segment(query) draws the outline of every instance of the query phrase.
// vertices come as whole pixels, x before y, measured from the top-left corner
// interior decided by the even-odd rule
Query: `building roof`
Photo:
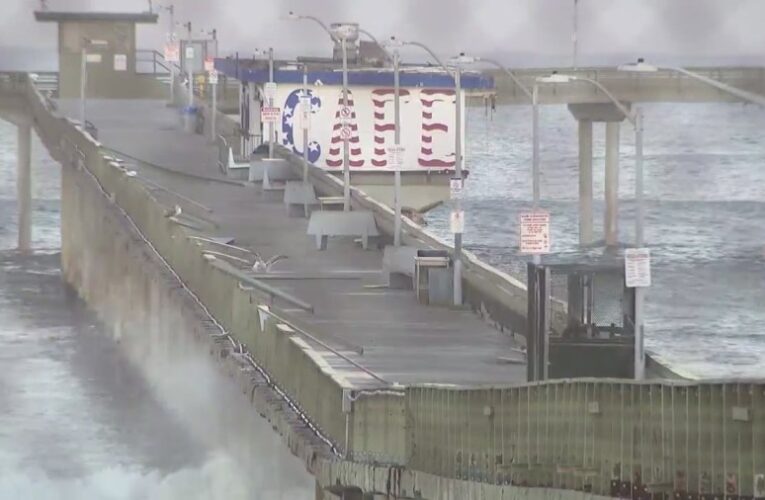
[[[156,23],[158,19],[158,14],[149,12],[134,13],[112,12],[87,12],[65,11],[35,11],[35,20],[42,22],[92,21],[130,22],[135,23]]]
[[[452,75],[435,66],[405,66],[400,69],[400,86],[405,87],[454,88],[454,82]],[[228,58],[222,59],[215,59],[215,69],[229,77],[245,82],[264,83],[269,81],[269,70],[263,60],[239,60]],[[350,67],[348,74],[348,84],[358,86],[393,86],[393,71],[388,68],[378,68]],[[303,80],[303,69],[298,64],[279,62],[274,73],[274,82],[279,83],[300,84]],[[308,81],[313,84],[318,81],[325,85],[342,85],[342,72],[340,68],[325,66],[318,69],[311,69],[309,64]],[[492,77],[477,72],[463,71],[461,78],[461,85],[464,90],[494,89],[494,81]]]

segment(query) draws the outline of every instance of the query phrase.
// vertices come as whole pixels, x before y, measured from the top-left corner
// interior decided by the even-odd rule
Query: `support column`
[[[590,120],[578,120],[579,130],[579,242],[580,246],[586,246],[593,243],[593,160],[593,122]]]
[[[28,124],[18,124],[17,155],[17,188],[18,210],[18,249],[23,252],[31,250],[31,203],[32,199],[31,194],[31,126]]]
[[[606,122],[606,129],[605,181],[605,202],[604,233],[606,246],[616,246],[618,243],[618,214],[619,158],[619,134],[620,122]]]

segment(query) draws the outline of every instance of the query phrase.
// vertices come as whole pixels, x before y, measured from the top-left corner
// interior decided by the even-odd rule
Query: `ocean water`
[[[765,376],[765,109],[743,104],[661,104],[643,105],[644,117],[645,240],[652,251],[652,286],[646,294],[646,345],[671,363],[700,378]],[[487,117],[482,107],[468,110],[466,165],[470,172],[463,204],[466,221],[464,245],[491,264],[525,280],[525,257],[517,255],[518,213],[531,207],[531,111],[525,106],[499,106],[493,117]],[[578,256],[578,142],[576,122],[564,106],[545,106],[540,115],[542,207],[551,213],[552,251],[558,256]],[[634,239],[634,132],[629,124],[622,124],[620,140],[620,241],[629,245]],[[594,151],[595,239],[603,239],[604,124],[595,125]],[[432,211],[427,218],[435,232],[448,240],[448,205]],[[596,255],[602,248],[587,252]]]
[[[33,149],[33,254],[24,256],[16,252],[16,128],[0,120],[0,499],[53,500],[228,500],[313,499],[314,482],[298,460],[289,453],[267,423],[243,401],[237,390],[203,361],[190,359],[184,367],[168,367],[161,383],[145,376],[146,371],[131,360],[106,327],[62,281],[60,266],[60,169],[35,137]],[[232,415],[246,415],[238,425],[229,425]]]

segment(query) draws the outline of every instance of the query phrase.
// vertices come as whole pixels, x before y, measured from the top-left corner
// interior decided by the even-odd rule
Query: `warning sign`
[[[520,252],[524,254],[545,254],[550,252],[550,216],[548,212],[540,211],[520,213]]]
[[[450,179],[450,199],[458,199],[461,197],[464,187],[464,180],[460,177],[454,177]]]
[[[213,70],[209,72],[208,79],[209,84],[213,85],[217,85],[219,80],[219,76],[218,71],[213,69]]]
[[[631,248],[625,250],[625,283],[627,287],[651,287],[650,249],[646,248]]]
[[[450,229],[453,234],[460,234],[464,232],[464,210],[453,210],[450,215]]]
[[[387,166],[392,169],[397,170],[402,168],[405,151],[405,147],[401,145],[394,145],[386,147],[387,157]]]
[[[281,116],[281,109],[278,107],[263,107],[261,111],[261,117],[263,122],[268,123],[276,123],[280,120]]]
[[[352,115],[352,111],[350,107],[348,106],[342,106],[340,110],[340,116],[342,120],[350,120]]]
[[[350,123],[343,123],[342,127],[340,130],[340,137],[344,140],[348,140],[351,138],[352,134],[352,129]]]
[[[176,62],[174,63],[180,62],[179,45],[177,42],[170,41],[165,44],[164,49],[164,57],[167,62]]]

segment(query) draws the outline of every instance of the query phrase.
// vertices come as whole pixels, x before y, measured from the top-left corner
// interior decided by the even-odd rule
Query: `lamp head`
[[[625,64],[617,67],[619,71],[640,73],[644,73],[657,72],[658,68],[650,64],[645,63],[644,58],[639,58],[636,63]]]
[[[464,52],[460,52],[457,56],[450,58],[449,63],[456,66],[469,64],[473,64],[479,61],[481,59],[476,57],[468,55]]]
[[[552,74],[545,76],[541,76],[536,78],[536,83],[557,84],[562,84],[571,82],[576,80],[575,76],[560,74],[554,71]]]
[[[387,48],[400,48],[407,44],[403,41],[394,36],[390,36],[389,39],[383,41],[381,44],[382,45]]]

